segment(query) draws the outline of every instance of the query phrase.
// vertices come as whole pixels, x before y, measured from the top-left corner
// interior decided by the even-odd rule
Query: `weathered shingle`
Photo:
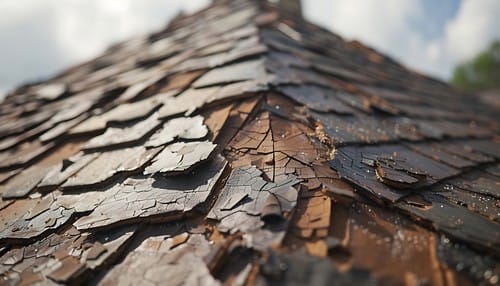
[[[347,41],[265,1],[218,1],[196,14],[176,17],[164,30],[114,45],[99,57],[65,71],[52,79],[18,88],[0,104],[0,284],[24,284],[245,285],[353,285],[497,285],[499,280],[500,201],[500,151],[498,110],[437,80],[412,72],[390,58],[358,42]]]

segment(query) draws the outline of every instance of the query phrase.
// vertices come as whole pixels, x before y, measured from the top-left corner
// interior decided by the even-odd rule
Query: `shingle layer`
[[[498,110],[433,79],[410,71],[391,59],[359,43],[348,41],[262,1],[218,1],[194,15],[175,18],[165,30],[115,45],[98,58],[74,67],[47,81],[17,88],[0,106],[0,284],[84,284],[187,285],[331,285],[332,280],[341,285],[421,284],[446,285],[496,285],[500,277],[500,150]]]

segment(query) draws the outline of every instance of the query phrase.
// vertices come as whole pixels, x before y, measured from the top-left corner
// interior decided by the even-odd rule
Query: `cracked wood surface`
[[[498,285],[500,277],[500,167],[498,110],[431,78],[409,71],[397,62],[358,42],[350,42],[263,1],[221,0],[192,15],[178,16],[162,31],[113,45],[101,56],[63,72],[47,81],[25,85],[13,91],[0,105],[0,285],[163,285],[259,285],[354,285]]]

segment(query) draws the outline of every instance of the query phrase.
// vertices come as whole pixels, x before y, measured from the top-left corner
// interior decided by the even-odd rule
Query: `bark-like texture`
[[[66,71],[48,81],[20,87],[0,105],[0,284],[200,285],[378,285],[382,284],[435,285],[495,285],[500,277],[500,215],[498,109],[481,105],[471,96],[459,93],[445,84],[410,71],[389,58],[357,42],[347,42],[337,36],[262,1],[215,1],[213,5],[195,14],[177,18],[163,31],[113,46],[100,57]]]

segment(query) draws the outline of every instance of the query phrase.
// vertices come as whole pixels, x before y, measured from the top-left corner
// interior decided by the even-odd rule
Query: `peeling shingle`
[[[83,149],[88,150],[94,150],[98,149],[125,146],[138,141],[145,137],[148,134],[153,132],[161,123],[158,119],[158,115],[155,113],[145,120],[139,122],[133,125],[121,128],[113,127],[108,128],[104,134],[95,137],[83,146]]]
[[[63,189],[80,188],[87,186],[94,186],[105,182],[117,174],[124,172],[133,172],[140,169],[158,153],[161,149],[147,149],[143,147],[134,147],[132,148],[119,149],[102,153],[99,154],[97,158],[93,160],[73,175],[62,185]]]
[[[180,142],[169,145],[153,158],[150,166],[146,167],[144,174],[146,175],[158,173],[183,173],[189,171],[198,164],[209,158],[216,146],[216,145],[208,141],[202,142],[187,142],[189,143]]]
[[[42,180],[38,185],[38,187],[54,187],[62,184],[69,178],[96,158],[100,155],[97,153],[86,154],[80,153],[70,158],[65,159],[59,164],[55,166],[46,174]]]
[[[266,73],[265,68],[261,60],[257,60],[255,61],[250,61],[226,66],[219,68],[214,69],[204,75],[199,79],[193,83],[193,87],[198,88],[215,85],[218,84],[231,83],[248,80],[254,80],[265,77]]]
[[[49,284],[222,285],[287,284],[344,285],[412,285],[431,284],[496,285],[498,281],[499,153],[497,109],[441,82],[409,70],[392,59],[357,41],[348,41],[291,13],[276,8],[276,2],[239,0],[217,2],[192,15],[177,15],[165,29],[114,45],[97,58],[67,70],[48,81],[27,84],[11,92],[0,105],[0,282],[11,285]]]
[[[199,168],[192,173],[175,177],[131,178],[104,191],[105,198],[90,214],[79,219],[73,224],[79,229],[89,229],[109,226],[113,224],[139,218],[144,218],[162,215],[164,221],[172,220],[192,210],[199,205],[204,203],[212,192],[226,166],[225,160],[219,156],[214,157],[207,165]]]
[[[163,125],[162,129],[151,136],[151,137],[145,145],[147,147],[156,147],[167,144],[172,142],[176,139],[202,139],[207,135],[208,131],[207,127],[203,124],[204,118],[201,116],[196,116],[194,117],[185,117],[175,118],[168,121]]]

